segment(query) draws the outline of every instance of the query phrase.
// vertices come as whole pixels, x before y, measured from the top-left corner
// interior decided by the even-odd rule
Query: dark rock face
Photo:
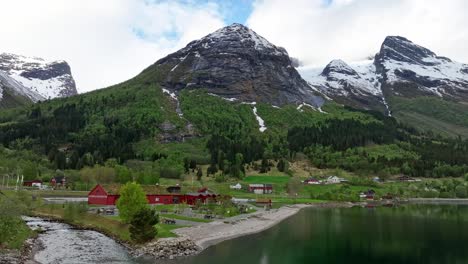
[[[31,58],[19,55],[4,53],[0,55],[0,70],[5,72],[24,86],[39,94],[45,98],[66,97],[78,94],[77,93],[76,85],[71,73],[71,69],[67,62],[63,61],[58,61],[48,62],[40,58]]]
[[[209,92],[227,98],[235,98],[247,102],[263,102],[275,105],[293,104],[305,102],[318,107],[324,103],[323,98],[313,92],[307,82],[303,80],[294,67],[292,62],[285,49],[274,45],[245,26],[238,24],[234,24],[217,31],[199,40],[193,41],[184,48],[158,61],[149,68],[156,67],[165,73],[161,83],[164,88],[177,92],[183,89],[205,89]]]
[[[379,53],[375,57],[376,61],[392,60],[410,63],[413,64],[431,66],[435,64],[432,62],[424,61],[425,58],[432,57],[436,57],[436,54],[429,50],[421,46],[415,44],[403,37],[399,36],[389,36],[385,38]]]

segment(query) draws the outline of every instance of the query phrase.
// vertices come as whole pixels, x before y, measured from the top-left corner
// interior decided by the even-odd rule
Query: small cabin
[[[257,205],[262,206],[266,206],[264,205],[270,206],[272,205],[272,201],[271,199],[259,198],[257,199],[255,200],[257,201],[255,201]]]
[[[304,179],[303,183],[309,185],[318,185],[322,183],[317,179],[315,178],[309,178],[305,180]]]
[[[57,176],[53,178],[52,177],[50,184],[51,182],[51,186],[56,187],[66,186],[67,182],[66,177],[64,176]]]

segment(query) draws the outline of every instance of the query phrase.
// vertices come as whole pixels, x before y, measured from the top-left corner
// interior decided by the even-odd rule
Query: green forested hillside
[[[451,137],[460,137],[468,138],[468,105],[463,103],[446,100],[435,97],[422,96],[410,98],[406,98],[394,96],[390,100],[394,116],[402,122],[404,122],[424,131],[432,131],[433,133]]]
[[[363,175],[383,174],[388,175],[403,173],[410,175],[431,177],[460,176],[468,172],[468,142],[458,139],[447,139],[428,134],[422,134],[416,130],[380,113],[353,109],[328,102],[323,108],[324,113],[305,106],[286,105],[280,108],[265,104],[254,105],[228,101],[200,90],[184,90],[178,96],[178,102],[163,92],[160,86],[142,75],[127,82],[108,88],[72,97],[48,101],[25,107],[3,111],[0,120],[0,142],[5,148],[1,153],[3,169],[14,173],[19,169],[28,171],[27,178],[48,177],[56,174],[55,169],[69,171],[77,182],[102,181],[109,182],[135,179],[142,183],[150,184],[158,182],[160,177],[177,178],[190,169],[194,170],[205,164],[209,169],[205,173],[235,177],[243,177],[246,166],[250,166],[256,161],[260,162],[259,172],[266,171],[271,164],[268,160],[279,160],[283,171],[287,170],[287,162],[293,161],[298,153],[305,153],[314,165],[320,168],[340,168]],[[259,131],[259,125],[253,112],[254,106],[267,129],[263,133]],[[179,106],[184,116],[179,116],[176,111]]]

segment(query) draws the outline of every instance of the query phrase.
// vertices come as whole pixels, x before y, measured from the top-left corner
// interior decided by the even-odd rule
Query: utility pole
[[[17,172],[17,178],[15,187],[15,191],[18,191],[19,175]]]

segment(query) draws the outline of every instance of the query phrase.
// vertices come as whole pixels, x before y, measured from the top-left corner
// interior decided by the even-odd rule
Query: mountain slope
[[[50,99],[58,97],[65,97],[75,95],[77,94],[75,82],[72,76],[70,67],[66,61],[54,61],[50,62],[40,58],[35,58],[6,53],[2,53],[0,56],[0,70],[6,72],[11,77],[24,86],[39,94],[46,99]]]
[[[39,101],[44,99],[42,96],[36,93],[25,87],[12,78],[7,75],[4,71],[0,71],[0,108],[9,108],[23,105],[28,104]]]
[[[149,81],[156,81],[164,88],[177,93],[184,89],[205,89],[209,92],[227,98],[234,98],[244,102],[262,102],[277,105],[307,103],[319,108],[324,102],[323,98],[314,93],[292,65],[292,61],[284,48],[273,45],[250,29],[240,24],[234,24],[223,28],[198,40],[190,42],[186,47],[160,60],[141,73]]]

